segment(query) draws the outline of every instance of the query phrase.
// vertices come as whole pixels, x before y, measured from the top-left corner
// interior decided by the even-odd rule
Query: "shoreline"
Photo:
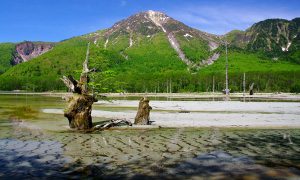
[[[227,96],[220,92],[213,93],[211,92],[201,92],[199,93],[102,93],[101,95],[105,96],[109,98],[126,98],[143,97],[145,96],[151,98],[160,98],[181,99],[209,99],[213,100],[215,97],[217,100],[221,100]],[[256,93],[253,95],[246,94],[240,93],[231,93],[228,98],[235,99],[241,99],[245,98],[245,100],[253,99],[268,100],[277,100],[296,101],[300,101],[300,94],[292,93]],[[11,91],[8,92],[4,91],[0,91],[0,95],[36,95],[56,97],[69,96],[73,95],[71,94],[73,93],[63,92],[23,92],[21,91],[17,92]]]

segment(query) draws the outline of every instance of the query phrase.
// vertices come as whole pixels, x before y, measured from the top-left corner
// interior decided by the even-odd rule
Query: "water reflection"
[[[63,127],[68,123],[61,115],[50,115],[38,110],[36,116],[31,119],[21,120],[9,119],[9,116],[0,116],[0,178],[38,178],[42,177],[71,178],[100,177],[105,179],[118,178],[138,179],[143,178],[183,179],[188,178],[257,178],[266,179],[264,178],[282,179],[294,177],[300,178],[300,129],[265,129],[183,128],[139,129],[127,129],[111,130],[86,134],[70,131]],[[63,103],[55,100],[50,100],[50,104],[28,97],[27,103],[36,109],[52,108],[56,105],[63,108]],[[1,101],[2,107],[1,111],[4,112],[17,101]],[[18,101],[20,106],[24,105]]]
[[[49,176],[56,177],[61,177],[63,174],[59,175],[59,169],[63,167],[64,164],[68,163],[68,159],[62,155],[63,151],[60,142],[50,141],[23,141],[15,139],[0,139],[0,173],[0,178],[20,178],[45,177]]]
[[[259,178],[273,177],[280,178],[300,176],[300,159],[299,155],[300,143],[300,130],[294,129],[249,129],[195,128],[132,130],[112,130],[89,134],[70,132],[51,132],[17,126],[11,128],[10,138],[0,139],[1,154],[0,159],[3,166],[0,170],[3,173],[22,175],[26,172],[32,172],[30,176],[52,176],[54,171],[59,171],[61,176],[88,177],[97,174],[104,178],[121,177],[128,178],[149,177],[168,178],[175,177],[179,179],[186,177],[229,177],[236,178],[242,176],[251,176]],[[42,168],[46,169],[44,174],[38,173]],[[45,174],[48,170],[51,174]],[[57,167],[64,167],[63,169]]]

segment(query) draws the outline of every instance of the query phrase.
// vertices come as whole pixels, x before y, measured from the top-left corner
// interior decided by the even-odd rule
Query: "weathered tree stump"
[[[148,125],[150,124],[149,119],[150,121],[150,110],[153,108],[149,105],[149,101],[146,97],[142,97],[144,98],[141,98],[139,104],[138,111],[136,115],[134,124],[139,125]]]
[[[65,76],[61,79],[69,89],[73,92],[73,96],[68,100],[68,105],[64,112],[64,116],[68,118],[70,128],[75,128],[80,130],[84,130],[92,128],[92,118],[91,114],[92,108],[92,104],[97,101],[97,100],[94,95],[89,95],[88,92],[87,84],[89,81],[88,73],[92,71],[88,69],[88,67],[89,45],[88,43],[87,55],[86,53],[86,58],[83,64],[83,70],[81,74],[80,79],[79,81],[75,80],[73,77],[69,75],[68,77]]]
[[[64,112],[64,116],[69,119],[69,124],[70,128],[83,129],[89,129],[93,127],[91,114],[92,108],[92,104],[98,100],[94,98],[94,97],[90,95],[86,95],[74,94],[68,101],[68,105]]]

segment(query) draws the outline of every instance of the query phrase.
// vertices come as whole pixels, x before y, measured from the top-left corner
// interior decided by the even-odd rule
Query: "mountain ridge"
[[[225,37],[228,37],[231,43],[235,46],[248,50],[253,51],[272,52],[274,55],[274,57],[279,56],[284,52],[300,50],[300,48],[295,46],[299,45],[298,39],[300,35],[300,18],[295,18],[291,20],[279,19],[269,19],[255,23],[249,28],[244,31],[232,31],[226,34]]]

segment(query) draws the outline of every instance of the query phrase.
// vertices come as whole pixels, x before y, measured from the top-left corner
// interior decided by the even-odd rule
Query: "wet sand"
[[[13,177],[33,178],[42,177],[68,178],[77,179],[88,177],[108,179],[123,178],[130,179],[149,178],[172,179],[195,179],[199,178],[220,179],[228,178],[233,179],[238,178],[263,179],[267,178],[276,179],[295,178],[300,176],[300,161],[299,156],[300,130],[271,130],[263,129],[259,130],[251,129],[246,130],[240,129],[222,129],[214,128],[198,129],[190,128],[168,129],[121,130],[112,130],[89,134],[84,134],[72,132],[54,133],[28,129],[15,124],[13,130],[5,135],[10,139],[0,140],[1,153],[0,157],[1,161],[0,176],[4,178]]]

